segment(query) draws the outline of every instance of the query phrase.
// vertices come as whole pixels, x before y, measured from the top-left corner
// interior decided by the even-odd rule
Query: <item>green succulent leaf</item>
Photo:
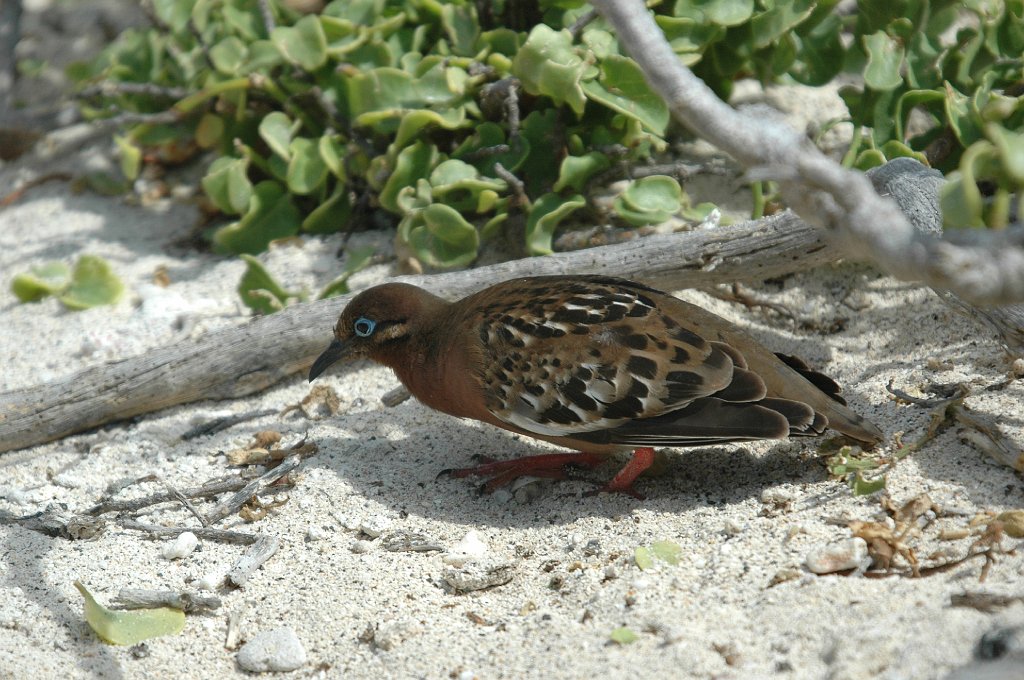
[[[651,90],[638,66],[629,58],[618,56],[610,56],[601,63],[600,78],[583,84],[582,89],[590,99],[598,102],[619,113],[635,119],[656,135],[663,135],[669,120],[669,109],[660,96]]]
[[[598,152],[590,152],[580,156],[568,156],[562,161],[559,176],[553,187],[554,192],[558,192],[566,188],[570,188],[578,192],[582,192],[587,182],[597,174],[610,167],[611,163],[606,155]]]
[[[426,178],[437,163],[439,155],[436,146],[417,141],[397,154],[393,170],[380,192],[379,201],[383,208],[399,215],[404,212],[397,202],[397,197],[402,189],[416,184],[417,180]]]
[[[123,136],[115,136],[114,139],[119,151],[120,159],[120,165],[122,173],[126,179],[133,181],[138,178],[141,167],[142,159],[142,151],[130,138]]]
[[[78,259],[72,272],[70,285],[57,297],[66,307],[76,310],[82,310],[98,306],[114,304],[122,297],[124,285],[111,269],[107,262],[101,258],[89,255],[83,255]]]
[[[440,204],[431,204],[411,215],[407,216],[400,227],[400,234],[412,249],[418,259],[428,266],[444,269],[466,266],[475,260],[479,243],[479,235],[475,227],[464,219],[459,212],[448,206]]]
[[[75,580],[74,584],[84,598],[84,614],[87,622],[94,632],[105,642],[115,645],[131,646],[152,638],[179,633],[184,627],[185,615],[182,610],[167,607],[122,611],[113,611],[98,603],[92,595],[82,583]]]
[[[617,214],[632,224],[639,226],[664,222],[680,210],[683,193],[678,183],[674,178],[662,175],[654,175],[631,182],[615,202],[614,206]]]
[[[242,254],[241,258],[246,262],[246,269],[239,283],[238,292],[244,304],[258,314],[266,315],[280,310],[292,302],[303,297],[301,292],[286,291],[273,277],[260,261],[251,255]]]
[[[252,197],[253,187],[251,182],[248,178],[248,160],[244,158],[221,157],[215,160],[202,180],[202,186],[210,200],[223,212],[229,214],[243,214],[248,208]]]
[[[627,645],[636,642],[640,637],[628,627],[623,626],[615,629],[610,633],[609,638],[611,642],[620,645]]]
[[[555,102],[568,104],[579,117],[583,114],[586,99],[580,82],[591,68],[577,53],[573,46],[573,38],[567,30],[556,31],[543,24],[539,24],[531,30],[526,42],[517,53],[512,64],[512,73],[521,80],[524,88],[530,94],[547,96]]]
[[[271,241],[295,235],[302,220],[301,215],[290,199],[284,187],[276,181],[268,180],[255,185],[248,209],[240,220],[220,228],[214,233],[213,242],[217,249],[224,252],[255,254],[264,251]]]
[[[320,153],[318,142],[304,137],[298,137],[292,140],[289,150],[289,159],[286,180],[287,187],[293,193],[301,195],[308,195],[322,187],[328,175],[328,168]]]
[[[210,58],[217,70],[226,75],[236,75],[243,72],[242,68],[245,64],[248,56],[248,49],[241,39],[235,36],[228,36],[210,48]]]
[[[548,193],[538,199],[533,205],[527,220],[526,233],[528,251],[535,255],[551,254],[553,250],[553,242],[554,232],[563,219],[576,210],[586,205],[586,201],[582,196],[577,194],[564,198],[555,193]]]
[[[51,295],[55,295],[67,288],[71,280],[71,270],[65,263],[54,261],[31,267],[29,272],[16,275],[13,279],[11,285],[11,290],[21,302],[35,302]]]
[[[275,111],[266,115],[259,124],[259,135],[275,154],[286,161],[290,160],[290,146],[293,135],[297,132],[297,125],[284,113]]]
[[[352,205],[347,187],[343,183],[338,183],[332,195],[325,201],[319,204],[302,222],[302,231],[308,233],[324,234],[338,232],[348,225],[352,212]]]
[[[905,50],[901,43],[881,30],[863,38],[864,47],[868,55],[868,61],[864,73],[865,83],[874,90],[894,90],[902,84],[901,68],[905,54]]]
[[[274,28],[270,37],[272,42],[286,59],[307,71],[315,71],[325,64],[327,60],[327,40],[318,16],[314,14],[309,14],[300,19],[292,26],[282,26]]]

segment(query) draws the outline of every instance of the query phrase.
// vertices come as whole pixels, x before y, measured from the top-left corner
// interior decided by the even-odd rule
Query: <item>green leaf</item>
[[[244,158],[233,158],[224,156],[215,160],[202,180],[202,186],[210,200],[223,212],[229,214],[241,214],[247,210],[252,196],[253,187],[251,182],[248,178],[248,160]]]
[[[443,203],[461,212],[485,212],[493,202],[497,192],[507,190],[507,183],[503,180],[481,177],[478,170],[473,166],[458,159],[450,159],[441,163],[432,171],[428,181],[432,187],[431,194],[435,202]]]
[[[662,175],[654,175],[631,182],[620,196],[614,201],[614,207],[617,214],[630,223],[639,226],[664,222],[681,210],[682,189],[674,178]]]
[[[19,274],[14,277],[11,284],[11,290],[21,302],[35,302],[48,296],[58,294],[70,284],[71,274],[70,268],[62,262],[54,261],[31,267],[28,273]]]
[[[638,568],[642,570],[648,570],[654,566],[654,558],[649,548],[641,546],[634,550],[634,561]]]
[[[139,172],[141,168],[142,154],[141,149],[133,143],[129,137],[115,135],[114,140],[119,150],[121,171],[126,179],[133,181],[138,178]]]
[[[214,246],[222,252],[245,253],[254,254],[264,251],[271,241],[295,235],[301,222],[301,215],[293,204],[284,187],[275,181],[267,180],[258,184],[254,187],[249,207],[244,216],[238,221],[218,229],[213,236]]]
[[[629,58],[618,56],[610,56],[601,63],[599,80],[585,82],[581,87],[588,97],[617,112],[637,120],[653,133],[663,136],[669,120],[669,110],[664,101],[650,89],[639,67]]]
[[[682,553],[682,549],[676,542],[665,540],[655,541],[651,546],[651,552],[653,556],[671,565],[678,565]]]
[[[753,15],[754,7],[754,0],[698,0],[692,3],[695,9],[699,8],[710,22],[724,26],[734,26],[745,22]]]
[[[415,185],[418,180],[427,177],[437,162],[439,154],[437,148],[422,141],[418,141],[399,152],[396,158],[394,168],[379,195],[379,202],[382,207],[393,213],[400,214],[404,212],[397,202],[397,198],[401,189]]]
[[[553,186],[553,191],[558,192],[565,188],[571,188],[578,192],[582,192],[586,183],[594,176],[609,167],[611,163],[606,155],[598,152],[590,152],[582,156],[566,156],[562,162],[558,179]]]
[[[245,63],[248,56],[248,50],[245,44],[237,36],[228,36],[210,48],[209,54],[215,68],[225,75],[236,75],[242,73],[242,67]]]
[[[346,149],[339,135],[325,134],[319,140],[318,147],[321,158],[333,175],[340,179],[346,178],[345,163]]]
[[[272,42],[286,59],[307,71],[315,71],[325,64],[327,59],[327,44],[326,37],[318,16],[314,14],[309,14],[300,19],[292,27],[275,27],[270,36]]]
[[[882,31],[877,32],[863,37],[864,48],[868,55],[868,60],[864,73],[865,83],[874,90],[885,91],[895,89],[902,84],[901,68],[905,54],[905,49],[901,43]]]
[[[103,305],[114,304],[119,300],[124,290],[124,285],[112,271],[106,261],[96,256],[84,255],[79,258],[72,273],[70,286],[59,297],[60,301],[70,309],[81,310]]]
[[[201,116],[195,132],[195,139],[198,146],[204,149],[209,149],[217,146],[222,142],[225,132],[225,125],[224,120],[221,116],[211,113],[206,113]]]
[[[152,638],[179,633],[184,628],[185,616],[184,611],[167,607],[122,611],[112,611],[97,602],[92,595],[81,582],[75,580],[74,584],[84,598],[84,612],[86,621],[96,634],[104,641],[116,645],[130,646]]]
[[[285,114],[277,110],[266,115],[260,122],[258,130],[260,136],[273,152],[286,161],[290,159],[290,145],[292,137],[297,131],[297,125]]]
[[[348,293],[349,289],[347,282],[351,275],[365,268],[370,262],[375,254],[376,250],[373,246],[369,246],[348,253],[344,269],[341,275],[329,283],[320,293],[317,299],[323,299]]]
[[[1024,185],[1024,133],[1013,132],[993,123],[989,123],[985,127],[986,135],[998,151],[1003,169],[1011,181],[1019,185]]]
[[[291,141],[288,167],[286,177],[286,183],[291,192],[300,195],[308,195],[319,189],[324,183],[328,174],[328,168],[321,155],[316,141],[303,137],[297,137]]]
[[[459,212],[448,206],[439,204],[432,204],[403,219],[404,230],[400,224],[400,237],[404,235],[406,241],[412,249],[418,259],[429,266],[439,268],[453,268],[466,266],[475,260],[479,243],[479,235],[475,227],[464,219]]]
[[[526,237],[528,251],[534,255],[544,255],[553,253],[552,244],[555,230],[563,219],[576,210],[586,205],[586,201],[582,196],[577,194],[566,198],[554,193],[548,193],[538,199],[533,205],[527,220]]]
[[[637,634],[627,627],[623,626],[615,629],[610,633],[609,638],[611,642],[621,645],[627,645],[636,642],[639,638]]]
[[[526,42],[516,54],[512,66],[512,74],[519,78],[527,92],[534,95],[544,95],[559,103],[567,103],[579,117],[583,114],[586,99],[580,83],[589,67],[573,48],[573,38],[567,30],[555,31],[543,23],[532,28]]]
[[[302,293],[288,291],[282,288],[257,258],[247,254],[242,254],[241,258],[246,262],[246,269],[239,283],[237,290],[244,304],[257,313],[265,315],[281,310],[291,302],[302,297]]]
[[[352,208],[348,189],[344,184],[339,182],[331,196],[325,201],[318,205],[302,222],[302,231],[309,233],[324,234],[338,232],[346,226],[351,218]]]
[[[851,477],[850,485],[854,496],[870,495],[882,490],[886,487],[886,477],[883,475],[873,479],[865,478],[862,473],[858,472]]]

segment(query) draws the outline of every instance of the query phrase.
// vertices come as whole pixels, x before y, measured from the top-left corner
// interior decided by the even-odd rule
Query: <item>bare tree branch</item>
[[[727,105],[679,61],[642,0],[593,0],[593,4],[615,28],[623,45],[640,66],[654,90],[666,101],[677,120],[733,157],[758,176],[778,180],[785,199],[806,221],[828,230],[847,255],[870,260],[900,279],[921,281],[934,288],[950,290],[974,305],[1006,304],[1024,301],[1024,233],[1014,229],[1011,248],[1005,245],[1006,236],[976,235],[974,244],[960,244],[917,231],[893,202],[879,197],[864,174],[843,168],[822,154],[808,139],[788,126],[766,119],[749,117]]]

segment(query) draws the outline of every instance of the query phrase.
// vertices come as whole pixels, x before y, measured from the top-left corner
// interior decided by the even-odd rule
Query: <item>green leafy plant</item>
[[[475,259],[481,243],[515,218],[525,231],[524,250],[537,254],[551,252],[555,229],[588,204],[582,193],[589,179],[612,164],[607,155],[594,149],[615,147],[624,160],[638,160],[663,147],[669,113],[601,21],[588,25],[577,38],[565,29],[582,11],[580,2],[570,11],[548,10],[552,25],[540,23],[527,32],[481,23],[475,4],[459,1],[334,0],[318,14],[301,15],[279,3],[269,2],[276,26],[267,28],[256,0],[154,0],[155,28],[124,33],[84,75],[86,83],[114,84],[84,107],[94,117],[129,111],[139,120],[118,141],[128,178],[139,173],[142,148],[173,146],[217,153],[201,183],[212,204],[231,221],[212,232],[213,247],[226,253],[257,254],[276,238],[342,230],[376,206],[392,216],[401,252],[432,268],[464,267]],[[646,224],[672,215],[661,208],[638,211],[634,206],[625,222]],[[681,193],[675,179],[665,178],[669,193]]]
[[[213,232],[212,243],[222,252],[256,254],[272,241],[302,233],[326,233],[373,221],[396,225],[399,253],[432,268],[462,267],[474,261],[482,243],[502,231],[520,232],[525,253],[551,253],[557,231],[597,218],[639,227],[677,215],[698,220],[713,207],[693,206],[672,177],[632,180],[607,209],[593,200],[596,190],[623,174],[616,170],[665,151],[676,130],[669,127],[669,113],[602,19],[577,23],[587,8],[580,0],[494,1],[484,15],[468,0],[333,0],[318,14],[302,14],[275,0],[267,0],[273,22],[264,20],[257,0],[152,0],[155,27],[123,33],[92,66],[75,70],[86,84],[103,84],[82,108],[89,116],[129,115],[134,122],[118,140],[124,173],[131,179],[140,171],[145,149],[211,150],[215,157],[202,182],[206,195],[228,221]],[[838,0],[679,0],[655,4],[656,19],[676,53],[717,92],[727,96],[740,78],[822,85],[843,74],[853,82],[842,91],[855,132],[845,163],[865,169],[897,156],[915,156],[953,175],[942,201],[950,224],[1003,226],[1010,218],[1012,198],[1024,182],[1021,148],[1024,0],[860,2],[854,12],[837,12]],[[775,198],[756,186],[757,214]]]
[[[115,304],[123,295],[124,285],[103,259],[90,255],[82,255],[72,269],[62,262],[55,261],[32,267],[29,272],[16,275],[12,280],[11,290],[21,302],[35,302],[54,295],[69,309],[80,310],[102,305]]]

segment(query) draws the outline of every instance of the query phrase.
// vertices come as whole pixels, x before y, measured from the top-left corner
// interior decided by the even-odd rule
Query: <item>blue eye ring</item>
[[[365,317],[359,317],[353,325],[353,332],[359,337],[369,337],[374,331],[376,326],[376,322]]]

